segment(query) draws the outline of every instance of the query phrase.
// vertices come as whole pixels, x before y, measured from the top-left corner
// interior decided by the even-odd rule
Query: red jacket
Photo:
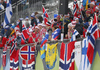
[[[4,47],[5,43],[6,45],[7,38],[3,37],[2,40],[2,42],[0,42],[0,47]]]

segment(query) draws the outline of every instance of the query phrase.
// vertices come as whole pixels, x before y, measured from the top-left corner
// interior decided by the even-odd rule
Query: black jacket
[[[83,26],[80,24],[76,24],[75,28],[73,29],[75,29],[80,33],[78,34],[83,35]]]
[[[32,26],[37,25],[37,20],[35,18],[31,20],[31,24]]]

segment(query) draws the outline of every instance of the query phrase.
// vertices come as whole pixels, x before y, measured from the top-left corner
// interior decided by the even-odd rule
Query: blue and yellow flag
[[[57,45],[58,43],[54,44],[51,45],[47,44],[47,49],[45,61],[46,61],[46,65],[48,69],[53,69],[55,67],[55,63],[57,59]]]

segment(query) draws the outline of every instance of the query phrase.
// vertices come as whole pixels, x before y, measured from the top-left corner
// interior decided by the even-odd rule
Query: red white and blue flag
[[[94,51],[95,45],[95,41],[98,37],[98,33],[97,22],[97,17],[95,13],[93,23],[92,25],[91,32],[89,39],[88,47],[87,52],[87,56],[90,64],[92,64]]]
[[[75,50],[74,52],[75,46],[74,47],[75,41],[68,43],[67,50],[67,69],[65,70],[74,70],[74,66],[75,58]]]
[[[34,55],[35,53],[35,48],[30,46],[23,46],[20,50],[20,57],[25,60],[29,60],[35,57]]]
[[[59,66],[59,70],[67,70],[67,44],[66,44],[62,42],[60,52],[60,57]]]
[[[40,48],[41,54],[41,59],[45,58],[45,45],[48,40],[49,36],[49,34],[47,32],[44,38],[43,37]]]
[[[50,26],[49,22],[48,24],[48,19],[47,18],[49,17],[43,5],[42,4],[43,9],[42,7],[43,11],[43,13],[44,23],[48,26]]]
[[[29,35],[27,30],[24,24],[22,26],[22,36],[23,40],[25,40],[29,38]]]
[[[71,42],[67,44],[63,43],[61,45],[60,56],[59,69],[60,70],[74,70],[74,63],[75,57],[73,56],[75,56],[74,52],[75,46],[74,48],[75,41]]]
[[[19,51],[18,49],[15,57],[15,58],[10,57],[10,70],[20,70],[18,69],[19,63]]]
[[[3,50],[3,53],[2,64],[4,68],[6,65],[6,54],[7,50],[7,46],[6,43]]]
[[[29,69],[29,70],[34,69],[35,69],[35,47],[27,46],[25,46],[21,48],[20,51],[20,56],[22,59],[22,70]]]
[[[35,58],[30,59],[32,60],[22,60],[22,70],[26,70],[24,69],[29,70],[35,70]]]
[[[17,40],[13,41],[12,46],[10,52],[10,57],[15,58],[16,54],[17,54],[17,50],[15,49],[17,46],[17,41],[15,41]]]
[[[43,9],[43,17],[49,18],[47,17],[49,17],[44,7],[42,5]]]
[[[74,0],[73,11],[74,18],[75,17],[77,17],[77,9],[79,8],[77,2],[77,0]]]

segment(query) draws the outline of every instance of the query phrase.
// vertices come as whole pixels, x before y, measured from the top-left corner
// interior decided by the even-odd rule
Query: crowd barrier
[[[100,68],[99,64],[100,66],[100,39],[97,39],[96,41],[96,45],[94,51],[94,55],[93,62],[91,70],[99,70]],[[35,55],[36,59],[36,63],[35,68],[36,66],[35,70],[50,70],[46,68],[46,66],[45,59],[42,60],[40,57],[40,45],[39,43],[36,47]],[[0,57],[1,55],[0,60],[0,70],[4,70],[4,69],[7,70],[10,68],[10,49],[8,49],[6,54],[7,54],[6,62],[8,62],[5,68],[3,69],[2,64],[2,56],[3,48],[1,48],[0,51]],[[46,43],[53,44],[54,44],[58,42],[58,47],[57,45],[58,53],[57,51],[58,56],[57,54],[57,60],[55,66],[52,70],[59,70],[59,63],[60,49],[62,41],[59,40],[60,41],[49,41]],[[22,70],[22,60],[19,56],[19,70]],[[20,45],[20,47],[18,47],[18,49],[23,46],[33,45],[31,44],[26,44],[24,45]],[[63,42],[65,43],[69,43],[70,42],[69,38],[68,40],[64,40]],[[82,38],[78,39],[77,40],[77,41],[81,41],[84,39]],[[75,65],[75,70],[79,70],[77,68],[76,62]],[[81,48],[82,50],[82,47]]]

